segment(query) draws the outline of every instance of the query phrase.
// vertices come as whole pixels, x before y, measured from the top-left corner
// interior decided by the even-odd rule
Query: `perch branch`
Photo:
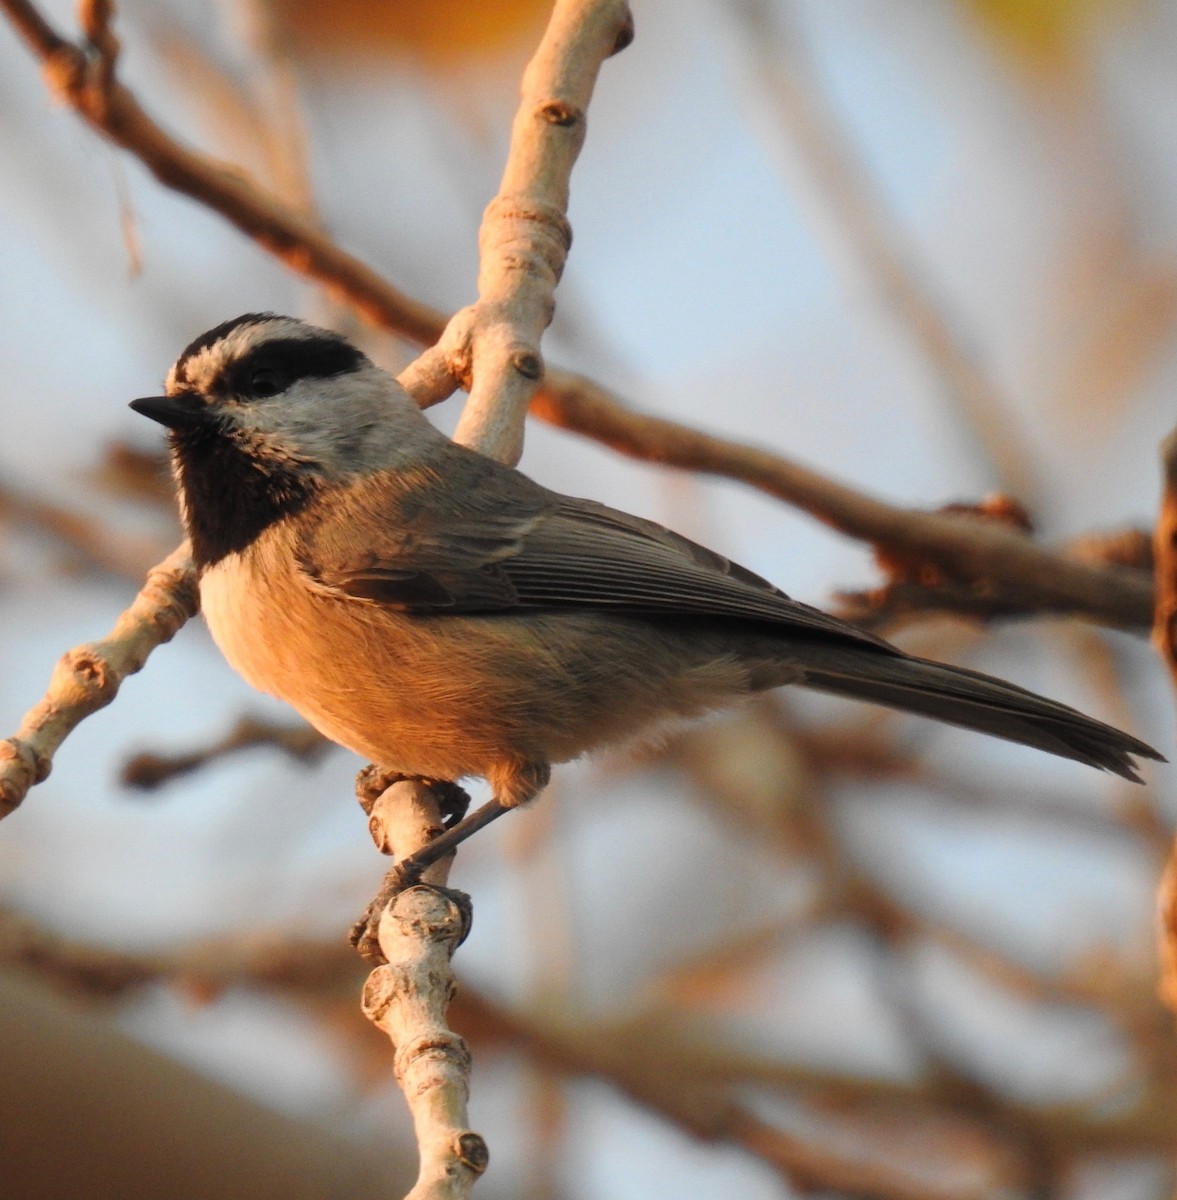
[[[131,606],[120,615],[107,639],[73,648],[59,660],[43,700],[27,712],[16,734],[0,743],[0,818],[9,815],[21,802],[31,786],[44,780],[51,770],[54,755],[68,734],[85,718],[112,701],[125,678],[141,669],[150,653],[171,638],[196,611],[197,601],[194,574],[186,542],[148,573],[146,581]]]
[[[986,529],[966,516],[915,511],[888,504],[770,451],[709,435],[679,423],[630,411],[601,386],[572,373],[548,369],[530,411],[545,421],[596,440],[630,457],[735,479],[800,508],[843,533],[931,563],[953,580],[996,583],[1022,599],[1021,611],[1054,611],[1124,628],[1148,629],[1152,615],[1151,580],[1138,570],[1076,561],[1015,532],[997,527]],[[57,34],[29,0],[0,0],[0,7],[44,64],[51,88],[97,130],[138,157],[163,185],[189,196],[219,214],[294,271],[316,281],[370,322],[421,344],[433,345],[445,330],[445,315],[405,296],[358,259],[342,250],[319,228],[237,169],[180,145],[148,117],[130,91],[113,79],[104,103],[97,103],[85,52]],[[452,393],[452,377],[443,350],[434,348],[400,378],[422,405],[435,403]]]
[[[554,313],[555,292],[572,238],[566,214],[572,168],[584,140],[586,111],[601,63],[632,38],[631,18],[625,0],[557,0],[543,38],[526,71],[500,191],[485,213],[480,236],[479,300],[453,317],[438,345],[401,379],[411,393],[435,401],[460,380],[470,391],[455,439],[512,466],[521,456],[526,410],[543,371],[539,342]],[[445,884],[452,851],[423,869],[419,886],[402,887],[395,867],[377,899],[379,948],[387,962],[371,971],[364,993],[364,1013],[390,1037],[396,1050],[396,1076],[412,1112],[420,1156],[419,1178],[409,1200],[447,1200],[466,1196],[489,1162],[484,1139],[467,1127],[470,1057],[464,1042],[446,1026],[445,1017],[454,988],[450,959],[468,929],[469,900],[432,884]],[[385,789],[370,808],[370,829],[378,845],[404,861],[430,845],[444,831],[435,791],[420,781],[400,781]],[[370,939],[371,912],[357,938],[362,954]]]
[[[395,892],[378,913],[378,942],[385,962],[371,971],[364,989],[363,1013],[390,1038],[395,1052],[394,1069],[412,1115],[420,1158],[419,1177],[407,1200],[461,1200],[486,1168],[489,1154],[484,1139],[467,1126],[470,1056],[464,1041],[447,1027],[446,1014],[455,989],[451,963],[452,955],[468,931],[471,910],[467,898],[444,887],[453,856],[446,856],[423,870],[420,884]],[[430,843],[443,829],[438,790],[423,781],[400,779],[381,789],[377,772],[361,777],[361,796],[380,790],[369,805],[370,830],[380,849],[403,858]]]

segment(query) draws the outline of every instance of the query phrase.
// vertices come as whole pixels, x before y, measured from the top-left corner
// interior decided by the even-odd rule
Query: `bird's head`
[[[183,351],[168,374],[163,395],[132,401],[131,408],[167,427],[184,518],[198,562],[205,564],[246,546],[271,523],[301,510],[323,487],[342,483],[416,458],[433,429],[395,381],[342,336],[292,318],[264,313],[239,316],[200,335]]]

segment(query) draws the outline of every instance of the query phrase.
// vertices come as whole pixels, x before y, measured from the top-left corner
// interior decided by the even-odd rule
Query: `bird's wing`
[[[655,523],[592,502],[555,494],[501,465],[482,460],[477,477],[451,486],[442,472],[430,471],[428,479],[383,476],[359,485],[348,503],[328,505],[309,522],[296,553],[303,572],[318,586],[339,595],[424,615],[596,609],[632,615],[712,617],[751,621],[841,637],[891,650],[881,639],[793,599],[757,575]]]

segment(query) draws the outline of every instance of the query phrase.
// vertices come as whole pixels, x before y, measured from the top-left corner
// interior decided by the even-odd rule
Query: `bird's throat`
[[[196,565],[202,569],[248,547],[272,524],[305,508],[318,490],[318,477],[301,465],[261,459],[221,432],[201,430],[172,432],[170,440],[184,520]]]

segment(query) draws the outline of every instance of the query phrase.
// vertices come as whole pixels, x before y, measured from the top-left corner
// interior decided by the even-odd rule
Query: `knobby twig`
[[[461,1200],[486,1168],[490,1156],[483,1138],[468,1127],[467,1107],[471,1059],[464,1040],[447,1027],[446,1014],[455,989],[451,963],[453,953],[468,931],[471,914],[468,898],[444,887],[453,857],[452,853],[427,867],[417,885],[397,891],[379,908],[377,937],[385,963],[372,969],[363,991],[363,1012],[391,1040],[395,1052],[394,1071],[412,1114],[420,1159],[418,1180],[407,1200]],[[429,844],[443,829],[440,792],[421,780],[399,779],[384,788],[377,771],[360,775],[361,800],[369,810],[370,830],[380,849],[402,858]]]
[[[439,341],[399,376],[401,384],[424,406],[444,399],[461,385],[470,391],[454,439],[512,466],[522,454],[524,417],[544,370],[539,342],[555,311],[555,293],[572,241],[567,212],[571,171],[585,138],[587,107],[602,62],[632,40],[632,22],[625,0],[558,0],[541,43],[524,73],[507,162],[498,193],[486,210],[480,232],[479,300],[452,317]]]
[[[364,1014],[389,1036],[395,1048],[395,1074],[412,1113],[420,1159],[419,1177],[407,1200],[437,1200],[467,1196],[474,1181],[485,1171],[490,1156],[484,1139],[468,1127],[467,1105],[471,1059],[464,1040],[446,1026],[446,1013],[454,988],[450,958],[465,934],[462,910],[445,892],[419,885],[399,893],[385,910],[380,923],[380,945],[390,962],[374,969],[364,987],[363,1004]]]
[[[540,419],[597,440],[628,456],[735,479],[796,506],[843,533],[930,563],[961,583],[991,581],[1022,600],[1019,611],[1065,613],[1124,628],[1148,629],[1152,614],[1152,580],[1135,570],[1075,561],[1009,529],[985,528],[961,515],[919,512],[888,504],[770,451],[708,435],[679,423],[632,412],[601,386],[571,373],[548,369],[530,409]],[[94,94],[98,83],[84,51],[59,35],[29,0],[0,0],[0,6],[45,65],[50,86],[95,128],[140,159],[162,184],[193,198],[220,215],[299,274],[315,280],[367,320],[426,346],[438,341],[446,325],[444,314],[405,296],[364,263],[341,249],[316,225],[236,168],[180,145],[151,120],[125,85],[110,79],[104,97]],[[443,354],[425,355],[401,380],[426,406],[452,393],[452,375]]]
[[[112,701],[125,678],[141,669],[152,650],[170,640],[196,610],[197,600],[194,572],[186,542],[148,573],[147,579],[132,605],[120,615],[107,639],[73,648],[58,663],[44,697],[25,716],[16,734],[0,743],[0,819],[8,815],[21,803],[31,786],[44,780],[51,770],[54,755],[68,734],[86,717]]]
[[[469,318],[473,328],[469,353],[472,388],[456,432],[456,440],[514,466],[522,453],[524,417],[543,371],[539,342],[554,313],[556,288],[573,238],[566,214],[572,168],[585,139],[587,108],[602,62],[633,40],[633,25],[626,0],[558,0],[540,46],[525,71],[508,159],[498,194],[486,211],[480,233],[479,300]],[[454,322],[464,325],[463,313]]]
[[[566,214],[572,168],[584,140],[586,110],[602,62],[632,39],[632,20],[625,0],[557,0],[544,36],[525,73],[507,161],[499,191],[485,213],[480,236],[479,301],[453,317],[439,343],[402,374],[401,383],[421,401],[435,401],[462,381],[470,392],[457,432],[457,440],[512,466],[520,458],[527,407],[543,371],[539,342],[554,313],[554,294],[572,238]],[[454,986],[449,962],[469,923],[469,900],[435,886],[404,886],[395,867],[377,899],[379,948],[387,962],[371,971],[364,993],[364,1013],[394,1041],[397,1078],[412,1110],[420,1156],[420,1174],[409,1200],[465,1197],[488,1163],[488,1150],[481,1136],[466,1128],[470,1059],[464,1043],[444,1023]],[[435,794],[421,781],[400,781],[385,790],[370,810],[370,827],[377,844],[404,861],[433,842],[443,830]],[[445,883],[452,852],[423,869],[421,885]],[[357,937],[360,951],[370,950],[372,909]],[[502,811],[493,801],[483,811]]]

